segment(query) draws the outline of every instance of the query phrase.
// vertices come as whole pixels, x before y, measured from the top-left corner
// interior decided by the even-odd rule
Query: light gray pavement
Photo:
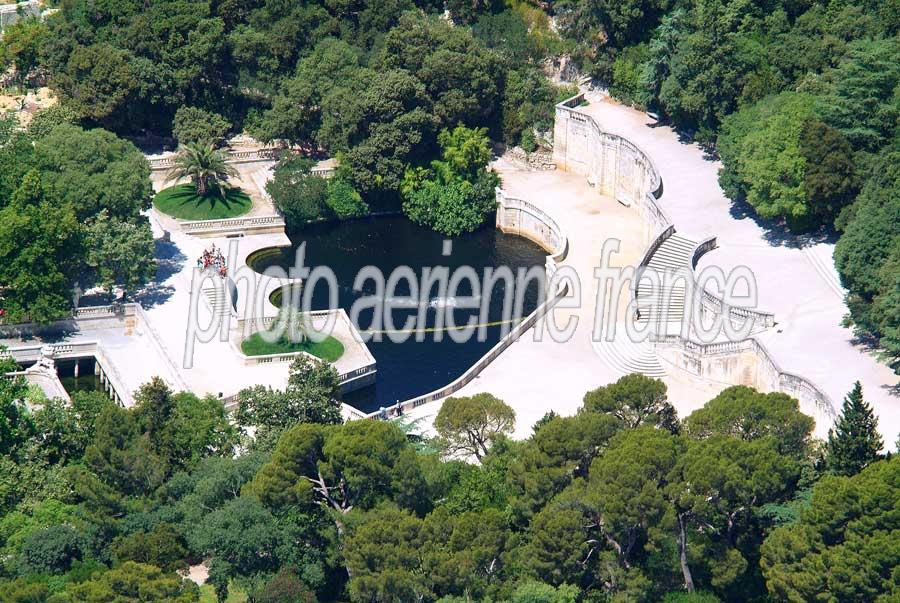
[[[743,263],[754,271],[759,289],[759,309],[775,312],[776,327],[758,335],[783,369],[807,377],[824,389],[838,406],[856,378],[864,384],[866,396],[878,414],[886,448],[893,448],[900,425],[900,401],[897,397],[897,375],[854,342],[852,332],[839,324],[847,310],[832,259],[833,243],[799,239],[765,229],[745,213],[734,209],[719,187],[716,176],[720,166],[695,145],[684,144],[669,127],[657,127],[645,114],[592,94],[589,105],[581,109],[595,118],[606,131],[617,133],[637,144],[653,159],[663,178],[664,192],[661,203],[681,235],[698,241],[714,234],[720,247],[704,256],[699,268],[713,264],[728,270]],[[570,253],[565,263],[575,266],[585,287],[580,311],[554,310],[559,325],[567,315],[577,315],[580,321],[575,336],[567,343],[535,342],[532,329],[456,395],[490,392],[507,401],[518,413],[514,437],[527,437],[534,422],[550,409],[562,414],[574,414],[587,390],[612,382],[621,375],[594,353],[589,342],[596,288],[592,275],[604,238],[620,238],[623,252],[613,264],[636,264],[642,252],[639,215],[588,187],[585,177],[559,172],[531,172],[518,170],[501,160],[495,167],[501,172],[508,195],[526,200],[544,209],[568,232]],[[700,407],[728,384],[703,381],[670,368],[664,380],[669,388],[669,397],[682,417]],[[435,401],[407,414],[422,419],[420,427],[427,432],[441,404]],[[801,410],[818,417],[815,434],[824,438],[830,426],[813,407]],[[617,340],[621,337],[621,302]]]
[[[573,415],[581,405],[584,394],[590,390],[615,381],[622,376],[595,353],[591,340],[597,296],[597,283],[593,275],[594,267],[599,266],[603,244],[606,239],[621,240],[621,253],[612,256],[610,264],[614,266],[637,265],[644,251],[642,243],[642,220],[636,208],[626,208],[611,198],[599,195],[583,176],[557,171],[526,171],[500,159],[494,166],[503,178],[503,187],[508,197],[517,197],[534,204],[550,214],[569,237],[569,253],[563,263],[577,270],[582,287],[580,308],[571,310],[558,308],[551,313],[561,329],[570,317],[578,318],[578,327],[570,341],[556,343],[545,331],[540,342],[535,340],[536,328],[531,329],[506,350],[475,379],[455,395],[466,396],[482,392],[492,393],[510,404],[517,414],[514,436],[521,439],[530,435],[533,424],[551,409],[562,415]],[[669,397],[681,415],[686,415],[712,397],[725,386],[713,386],[676,376],[664,378],[669,388]],[[442,402],[428,403],[406,414],[412,418],[421,418],[420,428],[428,432]],[[619,302],[616,338],[624,337],[624,313],[630,293],[626,287]]]
[[[174,273],[161,283],[171,297],[145,310],[147,318],[160,335],[189,388],[196,393],[232,395],[244,387],[259,384],[282,388],[287,384],[289,362],[275,362],[245,366],[235,349],[240,337],[227,332],[224,342],[218,335],[207,342],[196,341],[189,328],[191,303],[195,303],[199,326],[205,329],[210,323],[213,314],[202,299],[196,302],[192,298],[192,278],[193,268],[204,249],[214,243],[227,256],[230,242],[237,241],[238,246],[237,261],[231,274],[236,280],[244,276],[260,281],[260,277],[245,265],[245,258],[254,251],[266,247],[288,245],[289,241],[284,234],[247,235],[238,239],[212,238],[200,239],[173,230],[169,254],[179,258]],[[345,345],[345,353],[334,365],[338,372],[346,372],[371,363],[371,356],[362,344],[355,340],[348,324],[339,322],[332,334]],[[260,311],[265,316],[275,316],[278,310],[266,301]],[[263,297],[267,300],[267,292],[278,282],[270,282]],[[245,294],[244,284],[239,283],[238,288]]]
[[[702,257],[698,268],[713,264],[728,270],[739,265],[749,266],[755,274],[759,292],[759,309],[774,312],[777,326],[758,336],[784,370],[804,376],[823,389],[838,407],[856,379],[862,382],[866,399],[872,404],[879,417],[879,427],[887,446],[892,449],[900,429],[900,391],[898,375],[855,342],[852,331],[841,326],[841,319],[848,312],[832,257],[834,243],[789,235],[780,229],[763,227],[743,208],[734,206],[718,186],[717,175],[721,163],[708,159],[697,145],[682,143],[670,127],[657,127],[646,114],[593,94],[583,111],[593,116],[604,129],[624,136],[642,148],[654,161],[662,176],[664,187],[661,205],[673,221],[678,233],[697,240],[716,235],[719,248]]]

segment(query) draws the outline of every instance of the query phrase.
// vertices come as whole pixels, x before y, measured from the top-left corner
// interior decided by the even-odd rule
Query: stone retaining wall
[[[576,110],[586,100],[581,93],[556,105],[553,158],[561,169],[585,175],[591,185],[598,188],[600,193],[614,198],[624,205],[637,207],[645,219],[644,242],[646,248],[640,266],[646,266],[661,244],[675,232],[675,226],[657,202],[663,197],[664,187],[659,172],[648,155],[625,138],[604,131],[593,118]],[[656,345],[661,356],[673,367],[701,378],[721,383],[750,385],[762,391],[782,391],[812,405],[833,420],[835,408],[828,396],[807,379],[781,370],[761,343],[754,338],[733,342],[702,344],[676,336],[668,336]],[[703,312],[722,312],[726,307],[730,315],[741,320],[754,320],[756,330],[775,325],[773,314],[745,308],[727,307],[723,300],[704,289],[702,303]],[[698,258],[716,246],[716,237],[710,237],[697,244],[692,255],[692,269],[696,267]],[[636,295],[637,281],[632,283],[632,294]]]

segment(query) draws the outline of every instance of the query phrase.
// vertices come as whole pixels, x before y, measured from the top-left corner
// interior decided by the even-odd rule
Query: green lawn
[[[226,198],[222,198],[216,190],[204,197],[197,195],[195,186],[191,184],[181,184],[163,190],[156,194],[153,201],[155,207],[161,212],[176,218],[186,220],[207,220],[237,217],[248,212],[252,206],[252,202],[248,194],[238,187],[227,187]]]
[[[259,333],[255,333],[242,342],[241,347],[242,352],[248,356],[254,356],[274,354],[293,353],[303,351],[329,362],[333,362],[341,357],[344,352],[344,346],[340,341],[331,336],[320,342],[314,342],[310,340],[299,343],[295,343],[283,338],[273,343],[266,342]]]
[[[225,603],[245,603],[248,601],[248,597],[247,593],[237,587],[232,583],[229,587],[229,593]],[[214,589],[212,585],[208,583],[200,586],[200,603],[216,603],[217,601]]]

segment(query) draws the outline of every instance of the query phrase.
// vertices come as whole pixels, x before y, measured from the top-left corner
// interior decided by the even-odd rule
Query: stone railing
[[[269,161],[278,161],[285,155],[296,151],[288,148],[276,147],[269,147],[251,150],[226,150],[224,160],[228,163],[247,163]],[[152,171],[159,171],[170,169],[175,165],[176,153],[172,153],[167,155],[148,159]],[[335,173],[335,168],[330,166],[315,166],[310,170],[311,174],[329,178]]]
[[[101,379],[112,399],[121,405],[129,407],[134,404],[132,396],[116,367],[105,354],[101,345],[95,341],[81,341],[69,343],[53,344],[35,344],[12,347],[0,352],[0,357],[8,357],[19,363],[38,362],[42,357],[42,349],[47,345],[52,349],[52,359],[73,359],[93,357],[99,368]]]
[[[216,236],[238,232],[283,232],[285,224],[283,217],[279,215],[268,215],[264,216],[257,216],[212,220],[178,221],[184,233],[196,236]]]
[[[252,150],[231,150],[227,151],[225,159],[226,163],[245,163],[263,161],[276,161],[282,157],[286,150],[281,148],[263,148]],[[160,171],[172,168],[175,164],[176,154],[172,153],[163,157],[155,157],[148,160],[152,171]]]
[[[727,306],[722,298],[710,292],[703,287],[698,286],[694,289],[701,291],[701,311],[714,315],[721,314],[726,306],[730,317],[738,319],[741,324],[749,320],[754,323],[753,331],[763,330],[772,327],[775,323],[774,314],[768,312],[737,306]],[[717,240],[715,236],[711,236],[697,243],[692,253],[691,260],[691,268],[694,274],[696,284],[696,267],[701,257],[706,253],[717,247]]]
[[[541,246],[550,254],[547,260],[558,264],[564,260],[568,252],[568,240],[562,229],[550,215],[533,204],[523,200],[506,196],[505,192],[498,187],[495,191],[497,203],[496,227],[504,233],[509,233],[529,239]]]
[[[738,341],[715,342],[706,344],[693,341],[677,335],[666,335],[656,342],[657,348],[677,354],[667,359],[679,369],[704,378],[727,383],[752,385],[761,391],[778,391],[795,397],[802,403],[811,404],[832,421],[836,415],[835,407],[829,396],[809,380],[801,376],[782,370],[771,354],[759,340],[753,337]],[[755,371],[748,371],[745,365],[737,366],[731,359],[744,353],[749,353],[760,362]]]
[[[552,310],[557,303],[568,294],[568,283],[563,283],[557,290],[549,293],[548,298],[504,336],[481,358],[458,378],[445,386],[423,395],[396,404],[382,411],[364,414],[351,407],[344,408],[345,416],[351,419],[374,418],[389,418],[398,414],[453,395],[471,382],[502,353]],[[496,192],[498,204],[497,215],[497,228],[504,232],[513,233],[527,238],[537,243],[550,253],[546,261],[548,285],[559,263],[564,260],[568,252],[568,238],[559,225],[545,212],[536,206],[523,200],[507,197],[499,187]]]
[[[648,264],[661,245],[676,232],[675,225],[658,203],[663,194],[663,180],[652,159],[636,145],[621,136],[604,131],[593,118],[578,111],[577,107],[583,103],[585,94],[581,93],[556,105],[556,117],[554,133],[554,159],[565,169],[586,175],[590,184],[599,188],[601,193],[613,197],[624,205],[639,207],[647,227],[645,234],[645,248],[638,270]],[[742,320],[752,320],[757,330],[774,326],[774,317],[771,313],[738,307],[728,307],[729,315]],[[694,287],[702,292],[702,308],[704,312],[721,313],[727,307],[722,299],[700,287]],[[714,236],[699,242],[693,253],[692,268],[696,266],[698,258],[717,245]],[[639,277],[631,282],[632,296],[636,297]]]

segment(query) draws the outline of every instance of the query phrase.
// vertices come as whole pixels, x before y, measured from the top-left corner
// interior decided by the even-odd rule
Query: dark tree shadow
[[[774,247],[784,247],[796,249],[801,249],[805,247],[822,243],[835,243],[840,236],[832,230],[822,227],[818,229],[805,232],[796,232],[790,229],[785,221],[762,218],[750,204],[743,199],[731,200],[729,211],[731,217],[737,220],[749,219],[754,221],[764,232],[763,239],[770,245]]]
[[[154,280],[145,287],[135,292],[129,296],[131,300],[139,304],[146,309],[164,303],[171,298],[175,290],[173,286],[163,284],[170,278],[184,269],[184,263],[188,258],[175,243],[158,239],[155,243],[155,251],[154,256],[157,261],[157,268]]]

